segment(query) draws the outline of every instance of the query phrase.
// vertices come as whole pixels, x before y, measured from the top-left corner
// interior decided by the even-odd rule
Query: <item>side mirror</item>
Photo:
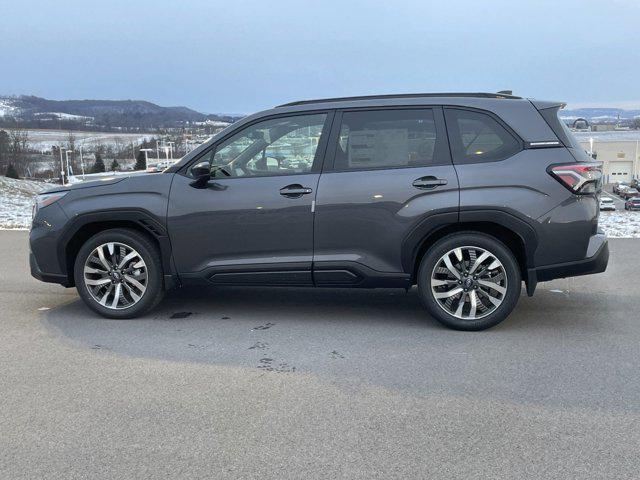
[[[208,183],[211,178],[211,172],[210,165],[208,161],[198,163],[190,168],[190,175],[196,179],[190,183],[190,186],[201,189],[206,187]]]
[[[204,175],[206,175],[210,174],[211,169],[210,165],[208,161],[204,161],[206,162],[201,162],[191,167],[190,172],[191,175],[196,179]]]
[[[206,188],[206,187],[211,179],[211,177],[210,173],[206,173],[199,176],[193,181],[190,184],[192,187],[200,189]]]

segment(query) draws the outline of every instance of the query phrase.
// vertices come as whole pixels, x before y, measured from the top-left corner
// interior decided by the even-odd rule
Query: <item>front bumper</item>
[[[36,259],[34,254],[30,251],[29,255],[30,271],[32,276],[38,280],[45,282],[52,283],[56,283],[66,287],[70,287],[73,286],[69,279],[67,275],[59,274],[44,273],[39,267]]]
[[[605,271],[608,265],[609,253],[608,240],[606,234],[599,232],[590,238],[586,257],[582,260],[543,266],[527,270],[527,292],[529,296],[532,296],[538,282],[550,281],[554,279],[601,273]]]

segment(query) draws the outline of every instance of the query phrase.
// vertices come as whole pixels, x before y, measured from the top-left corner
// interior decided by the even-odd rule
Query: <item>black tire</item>
[[[496,325],[504,320],[514,309],[520,296],[522,279],[518,264],[512,252],[503,243],[491,236],[477,232],[461,232],[446,236],[435,243],[425,254],[421,261],[418,272],[417,281],[419,294],[428,311],[434,318],[447,327],[458,330],[475,331],[483,330]],[[485,316],[475,319],[461,319],[446,311],[444,307],[441,307],[434,295],[431,286],[431,278],[437,263],[448,252],[456,248],[466,246],[479,247],[489,252],[502,263],[506,277],[506,291],[503,296],[501,304]]]
[[[161,300],[164,294],[163,281],[163,275],[160,252],[155,244],[146,236],[132,229],[119,228],[102,231],[88,239],[80,249],[76,257],[74,267],[74,277],[78,293],[88,307],[97,313],[107,318],[124,319],[137,317],[147,312],[156,306]],[[147,281],[146,290],[142,295],[139,301],[131,306],[118,310],[109,308],[100,304],[91,294],[85,282],[84,267],[88,257],[98,246],[110,242],[117,242],[128,246],[137,251],[146,264]]]

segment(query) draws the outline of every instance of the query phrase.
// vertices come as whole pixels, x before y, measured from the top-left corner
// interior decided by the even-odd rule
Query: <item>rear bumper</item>
[[[600,273],[604,272],[608,266],[609,253],[608,240],[605,234],[600,232],[591,237],[589,243],[587,251],[587,257],[582,260],[543,266],[531,269],[528,269],[527,288],[527,293],[531,296],[535,290],[537,283],[555,279]]]

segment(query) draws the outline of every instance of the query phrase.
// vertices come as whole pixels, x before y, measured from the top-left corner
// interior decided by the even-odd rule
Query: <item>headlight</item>
[[[65,196],[69,192],[56,192],[54,193],[50,193],[40,194],[35,197],[33,213],[35,214],[38,210],[52,204],[60,199]]]

